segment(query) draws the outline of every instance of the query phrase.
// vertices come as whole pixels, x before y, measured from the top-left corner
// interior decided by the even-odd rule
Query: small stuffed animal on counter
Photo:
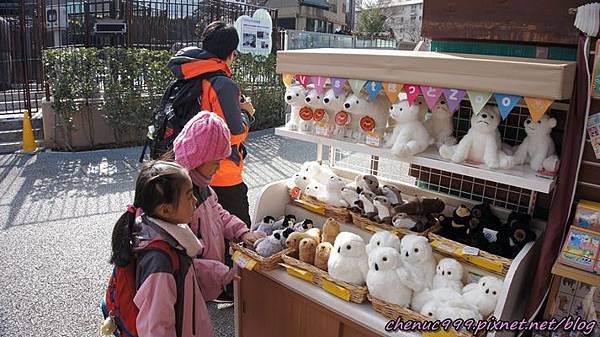
[[[303,232],[314,227],[313,221],[310,219],[306,219],[301,222],[296,223],[293,228],[295,232]]]
[[[304,232],[305,233],[310,237],[314,239],[317,245],[321,242],[321,231],[320,229],[315,227],[316,228],[311,228]]]
[[[322,201],[332,206],[339,207],[347,207],[350,205],[342,198],[342,189],[345,187],[346,183],[342,178],[335,176],[331,176],[325,186],[325,192],[321,200]]]
[[[405,235],[401,241],[401,256],[404,267],[408,275],[408,282],[405,283],[416,292],[415,296],[420,292],[427,291],[433,287],[433,278],[435,274],[436,266],[435,260],[433,256],[433,250],[426,237],[414,235]],[[416,311],[421,311],[419,306]],[[421,305],[425,304],[425,300]]]
[[[442,100],[438,102],[432,111],[429,119],[424,122],[425,126],[429,134],[433,139],[438,148],[443,144],[448,145],[452,145],[456,144],[456,140],[453,136],[453,114],[450,110],[445,100]]]
[[[350,122],[348,113],[343,111],[344,107],[344,103],[346,98],[346,93],[336,94],[332,87],[325,92],[323,99],[323,104],[325,108],[329,121],[329,125],[330,131],[333,131],[337,138],[343,138],[345,135],[346,127]],[[337,114],[341,112],[341,116]]]
[[[325,187],[322,185],[316,182],[312,182],[305,188],[304,193],[305,195],[313,197],[319,200],[321,200],[325,194]]]
[[[371,192],[367,191],[364,191],[359,194],[359,201],[361,201],[363,206],[363,214],[366,218],[370,219],[374,219],[376,217],[377,213],[377,212],[373,203],[373,200],[375,196],[376,195]]]
[[[303,193],[306,188],[311,182],[311,178],[304,172],[297,172],[292,179],[292,187],[296,187],[301,190]]]
[[[348,113],[349,115],[350,122],[346,129],[345,137],[352,139],[356,141],[361,141],[363,135],[360,128],[360,120],[369,107],[367,99],[363,98],[362,94],[357,95],[353,93],[347,96],[343,106],[344,107],[344,111]]]
[[[446,319],[450,319],[454,321],[460,319],[464,321],[469,319],[473,319],[477,322],[483,319],[477,308],[462,301],[441,301],[434,299],[425,304],[420,312],[423,315],[432,320],[434,319],[442,321]]]
[[[379,187],[379,181],[376,176],[370,175],[357,175],[355,178],[356,192],[359,193],[366,191],[370,192],[376,195],[381,195],[381,191]]]
[[[383,223],[390,225],[392,224],[392,218],[394,214],[394,210],[392,205],[386,197],[382,196],[377,196],[373,198],[373,204],[377,212],[377,216],[375,218],[376,222]]]
[[[483,204],[476,205],[472,207],[471,212],[472,217],[470,221],[471,223],[476,222],[476,225],[486,228],[497,230],[501,229],[501,222],[499,218],[494,214],[489,203],[481,203]]]
[[[463,273],[464,273],[462,265],[454,259],[448,258],[444,258],[438,262],[436,270],[436,274],[433,279],[433,289],[444,288],[450,288],[458,292],[462,292],[463,285],[462,281]]]
[[[348,96],[344,104],[345,111],[350,112],[352,120],[358,120],[357,126],[353,131],[352,138],[356,141],[364,142],[367,135],[372,135],[383,141],[383,136],[387,126],[388,114],[388,99],[382,95],[377,95],[371,102],[362,94],[353,94]]]
[[[468,161],[480,164],[484,164],[489,168],[494,169],[498,168],[505,169],[510,169],[515,165],[513,157],[506,154],[501,150],[501,136],[498,129],[501,119],[497,107],[486,105],[479,114],[474,114],[471,118],[471,126],[468,132],[460,141],[457,145],[442,145],[439,150],[441,156],[456,163],[460,163]]]
[[[297,84],[289,87],[286,91],[284,95],[285,101],[291,108],[291,113],[290,120],[286,124],[286,128],[289,130],[295,131],[299,129],[300,119],[299,113],[301,108],[305,105],[306,89],[301,86],[302,85]]]
[[[390,185],[384,185],[382,189],[382,195],[386,197],[392,206],[396,206],[404,203],[403,199],[402,198],[402,194],[400,190],[394,186]]]
[[[366,253],[364,240],[359,236],[353,233],[345,232],[341,232],[336,239],[328,261],[328,273],[334,279],[359,285],[363,285],[368,271],[368,257]]]
[[[401,260],[400,255],[397,249],[389,247],[381,247],[373,250],[368,260],[369,264],[369,269],[366,279],[366,283],[370,294],[376,298],[394,304],[404,307],[408,307],[411,301],[412,294],[412,290],[403,284],[400,271],[401,265]]]
[[[311,182],[315,182],[324,185],[329,181],[330,177],[337,176],[328,166],[322,165],[315,161],[310,162],[305,162],[302,166],[300,172],[304,172],[311,180]]]
[[[517,148],[514,155],[515,164],[518,165],[529,163],[532,170],[537,171],[544,169],[550,172],[554,172],[555,167],[544,167],[544,163],[551,156],[556,157],[557,161],[555,146],[551,136],[551,131],[557,124],[556,119],[545,115],[536,123],[530,118],[526,119],[523,126],[527,135],[522,142]]]
[[[399,157],[409,157],[425,151],[430,144],[430,137],[421,119],[419,106],[415,105],[410,106],[406,94],[399,94],[399,102],[390,106],[389,110],[392,119],[396,121],[396,125],[391,136],[387,140],[385,147],[390,148],[392,153]]]
[[[288,248],[290,248],[294,250],[296,254],[295,253],[296,257],[299,249],[299,247],[300,241],[305,238],[308,238],[309,236],[308,234],[301,232],[294,232],[290,234],[286,240],[285,245]]]
[[[290,234],[295,232],[293,228],[289,227],[287,227],[287,228],[273,231],[273,235],[277,233],[279,233],[281,238],[280,241],[281,244],[283,248],[286,248],[286,241],[288,238]]]
[[[387,247],[393,248],[397,251],[401,251],[400,250],[401,243],[399,237],[391,232],[387,231],[379,231],[374,234],[371,237],[369,244],[366,245],[366,251],[369,256],[373,250],[378,248]]]
[[[288,214],[281,219],[275,222],[272,226],[273,230],[283,229],[294,226],[296,221],[296,217],[292,214]]]
[[[321,93],[320,95],[314,87],[308,90],[305,98],[306,106],[311,109],[312,113],[310,120],[304,120],[301,115],[300,128],[299,126],[300,131],[309,132],[314,131],[315,122],[315,118],[317,114],[322,114],[321,118],[325,118],[325,107],[322,100]]]
[[[327,242],[322,242],[317,246],[315,255],[314,262],[315,267],[325,271],[328,271],[328,262],[331,251],[333,249],[333,245],[331,243]]]
[[[339,223],[332,218],[328,218],[324,224],[323,225],[321,240],[321,242],[328,242],[333,245],[337,236],[340,232],[340,227]]]
[[[392,219],[392,225],[397,228],[403,228],[408,229],[415,232],[419,232],[419,233],[424,231],[431,226],[430,221],[430,217],[418,215],[408,215],[405,213],[400,213],[395,215]]]
[[[455,303],[459,303],[462,301],[462,297],[460,293],[450,288],[444,288],[432,289],[426,288],[419,292],[415,292],[411,301],[411,309],[416,312],[422,312],[426,304],[432,301],[438,301],[444,303],[451,302]]]
[[[274,217],[270,216],[267,216],[263,218],[262,222],[253,224],[251,227],[251,231],[256,231],[265,233],[267,235],[271,235],[273,230],[273,225],[276,221]]]
[[[478,283],[467,284],[463,289],[463,299],[465,303],[475,306],[483,317],[487,317],[495,311],[498,299],[503,287],[503,281],[493,276],[485,276],[480,279]]]
[[[273,255],[283,250],[283,247],[281,243],[281,239],[283,238],[282,231],[278,230],[271,235],[258,239],[255,243],[254,247],[256,252],[260,255],[264,257],[268,257]]]
[[[506,226],[509,230],[510,236],[510,247],[505,254],[510,258],[515,258],[524,246],[529,242],[536,240],[536,234],[530,227],[531,217],[527,214],[512,211],[509,215]]]
[[[358,206],[359,200],[359,195],[354,188],[347,186],[346,186],[342,188],[341,192],[341,196],[344,201],[349,204],[348,209],[351,211],[355,213],[362,213],[362,208]]]
[[[434,214],[442,213],[445,208],[445,203],[441,199],[437,198],[415,198],[414,200],[394,207],[394,211],[397,213],[404,213],[408,215],[419,215],[426,216]]]
[[[317,242],[312,238],[308,237],[301,240],[299,246],[299,257],[300,261],[313,265],[314,264]]]
[[[451,218],[441,217],[443,230],[441,234],[445,237],[455,241],[464,242],[466,238],[471,218],[471,213],[467,206],[461,205],[454,210]]]

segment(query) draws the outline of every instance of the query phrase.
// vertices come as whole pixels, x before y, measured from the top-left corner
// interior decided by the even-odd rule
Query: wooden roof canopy
[[[477,55],[440,53],[436,52],[362,49],[342,49],[327,48],[284,51],[278,51],[277,72],[281,74],[285,73],[346,78],[431,86],[518,95],[559,100],[571,98],[575,74],[575,62],[540,59]]]

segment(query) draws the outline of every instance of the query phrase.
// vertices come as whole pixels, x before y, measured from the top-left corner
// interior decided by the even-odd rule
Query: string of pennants
[[[506,119],[512,109],[523,99],[527,106],[534,122],[539,121],[554,101],[549,99],[530,97],[525,97],[500,93],[483,92],[449,88],[442,88],[412,84],[392,83],[369,80],[361,80],[332,77],[284,74],[283,81],[286,87],[290,87],[295,80],[305,88],[312,83],[316,91],[321,95],[328,81],[336,94],[341,94],[347,82],[354,93],[359,93],[364,89],[368,96],[369,101],[374,99],[382,90],[392,104],[396,102],[399,93],[403,90],[406,94],[410,105],[412,105],[417,97],[422,94],[429,109],[433,109],[441,96],[446,98],[449,109],[453,112],[457,110],[462,100],[467,96],[470,101],[475,114],[479,113],[494,95],[502,119]]]

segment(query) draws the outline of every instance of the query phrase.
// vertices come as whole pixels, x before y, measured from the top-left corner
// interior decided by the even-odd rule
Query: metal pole
[[[23,79],[25,87],[25,98],[26,112],[24,112],[29,114],[29,118],[31,118],[31,110],[30,93],[28,72],[28,68],[26,63],[28,59],[26,48],[27,42],[25,31],[26,33],[25,27],[26,23],[25,14],[25,0],[20,0],[20,27],[21,43],[22,63]]]

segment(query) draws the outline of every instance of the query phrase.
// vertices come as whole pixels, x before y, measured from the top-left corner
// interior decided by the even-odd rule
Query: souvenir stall
[[[508,321],[522,319],[545,228],[544,210],[551,198],[560,157],[560,144],[575,75],[575,62],[486,56],[380,50],[317,49],[278,52],[277,68],[287,87],[284,99],[291,109],[285,125],[275,130],[278,136],[314,143],[319,150],[314,162],[305,163],[294,177],[265,186],[258,199],[252,228],[268,235],[254,247],[234,246],[234,260],[242,267],[241,281],[236,284],[236,331],[238,336],[441,336],[440,326],[424,324],[450,318],[477,321],[489,318]],[[469,330],[462,326],[451,326],[444,336],[512,336],[508,331]],[[403,320],[421,324],[418,329],[400,329]]]

